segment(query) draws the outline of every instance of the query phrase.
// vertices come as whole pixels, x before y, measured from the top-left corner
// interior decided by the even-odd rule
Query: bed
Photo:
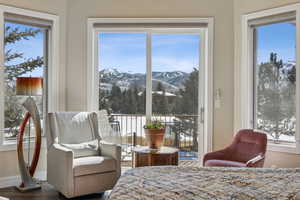
[[[290,169],[282,169],[228,168],[183,167],[168,166],[163,166],[159,167],[144,167],[131,169],[123,174],[107,199],[112,200],[190,200],[213,199],[223,200],[227,199],[242,200],[250,200],[278,199],[282,200],[291,199],[298,199],[298,194],[300,194],[300,168]]]

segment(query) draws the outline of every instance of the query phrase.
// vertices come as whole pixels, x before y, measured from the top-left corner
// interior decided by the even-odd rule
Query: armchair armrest
[[[262,167],[264,159],[265,159],[265,157],[262,153],[258,155],[248,161],[247,160],[246,166],[249,167]]]
[[[72,161],[73,159],[73,152],[72,150],[68,148],[63,146],[63,145],[56,143],[52,145],[52,148],[56,151],[60,152],[61,153],[65,155],[63,156],[70,156],[72,153]]]
[[[108,156],[114,158],[116,160],[117,166],[118,177],[120,176],[121,172],[121,146],[116,144],[109,143],[102,141],[100,141],[99,144],[101,152],[101,155],[106,156]]]
[[[48,149],[47,156],[47,178],[49,183],[53,185],[66,196],[69,197],[73,196],[74,191],[73,170],[73,151],[60,145],[60,144],[55,143]]]

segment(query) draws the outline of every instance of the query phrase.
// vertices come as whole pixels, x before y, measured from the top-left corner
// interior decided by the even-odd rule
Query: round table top
[[[135,152],[140,153],[144,153],[161,154],[171,154],[175,153],[179,151],[177,148],[169,147],[164,147],[166,146],[159,148],[161,149],[150,149],[150,148],[146,146],[142,146],[140,147],[136,147],[132,150]]]

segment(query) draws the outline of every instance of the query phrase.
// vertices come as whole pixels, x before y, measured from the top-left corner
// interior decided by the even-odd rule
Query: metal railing
[[[197,157],[198,147],[198,125],[199,115],[153,115],[152,120],[156,119],[162,121],[166,126],[166,131],[164,141],[164,146],[170,146],[178,148],[180,151],[180,159],[192,159]],[[110,118],[111,120],[110,122],[114,132],[120,136],[120,140],[123,148],[123,159],[127,160],[131,159],[131,152],[133,147],[138,145],[143,146],[147,145],[143,127],[146,123],[146,116],[139,114],[111,114]]]

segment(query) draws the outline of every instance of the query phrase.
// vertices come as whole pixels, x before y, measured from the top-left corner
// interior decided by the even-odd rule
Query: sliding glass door
[[[166,127],[165,145],[175,147],[180,149],[180,160],[198,160],[198,149],[199,145],[203,146],[199,140],[203,138],[204,126],[204,82],[205,49],[206,45],[205,40],[205,30],[200,30],[189,32],[134,31],[130,32],[114,31],[99,31],[97,43],[98,57],[99,89],[99,109],[105,109],[109,114],[112,126],[119,136],[123,147],[123,159],[130,159],[132,146],[137,145],[146,145],[145,137],[143,128],[147,120],[152,120],[157,119],[163,121]]]
[[[199,104],[199,71],[200,43],[200,34],[167,34],[152,34],[152,118],[157,119],[164,120],[167,125],[167,136],[166,143],[170,143],[174,140],[175,145],[181,149],[180,156],[181,159],[196,160],[198,156],[198,132],[199,114],[198,110]]]

